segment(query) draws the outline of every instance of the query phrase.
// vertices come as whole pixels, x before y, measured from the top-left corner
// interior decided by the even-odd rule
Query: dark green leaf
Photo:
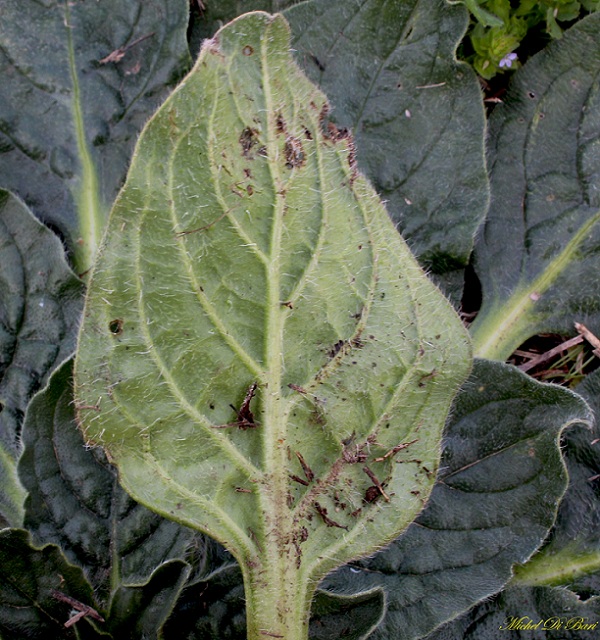
[[[67,596],[95,610],[93,593],[80,568],[70,565],[57,547],[51,544],[39,549],[32,546],[27,532],[22,530],[6,529],[0,532],[0,636],[5,640],[24,640],[24,638],[42,640],[54,639],[74,640],[78,638],[90,640],[102,637],[88,623],[87,618],[76,623],[77,634],[74,627],[65,628],[63,624],[71,618],[73,606],[59,596]]]
[[[355,167],[351,140],[345,132],[320,128],[326,99],[301,73],[291,59],[288,27],[282,17],[255,12],[232,22],[207,43],[194,69],[150,121],[140,139],[125,187],[113,210],[104,249],[93,271],[76,367],[78,413],[88,441],[103,445],[119,468],[121,482],[136,499],[167,516],[198,528],[222,542],[239,560],[245,573],[246,598],[256,626],[275,633],[288,623],[302,633],[316,580],[335,566],[391,540],[413,520],[435,479],[418,464],[400,465],[395,460],[406,455],[404,444],[433,472],[437,468],[442,428],[453,396],[470,369],[470,348],[461,322],[441,294],[426,277],[395,230],[376,195]],[[274,620],[282,597],[295,622]]]
[[[135,586],[120,586],[113,595],[106,627],[111,631],[114,638],[120,640],[155,640],[162,637],[162,626],[171,612],[184,584],[189,572],[189,565],[176,559],[162,565],[154,572],[146,584]]]
[[[212,37],[218,29],[228,22],[244,13],[254,11],[265,11],[271,13],[277,13],[301,0],[191,0],[191,13],[189,35],[190,49],[194,58],[198,54],[203,40]]]
[[[177,604],[175,611],[165,627],[165,640],[223,640],[227,638],[246,638],[246,626],[244,594],[241,571],[236,564],[224,564],[221,568],[185,589]],[[311,640],[329,640],[334,637],[349,640],[365,638],[380,621],[386,611],[383,590],[377,588],[367,592],[349,595],[341,595],[318,590],[312,604],[309,636]]]
[[[72,353],[75,347],[76,335],[82,304],[83,287],[67,266],[61,243],[50,231],[38,222],[21,202],[7,192],[0,190],[0,330],[0,441],[5,449],[14,456],[19,452],[19,433],[24,412],[31,397],[46,381],[53,368]]]
[[[600,629],[600,600],[596,598],[583,603],[573,592],[556,588],[510,588],[430,635],[426,640],[597,640]]]
[[[186,556],[187,547],[193,543],[202,546],[203,542],[195,532],[163,518],[136,503],[119,487],[115,470],[108,464],[101,450],[85,448],[82,436],[75,423],[71,381],[72,366],[70,360],[54,373],[47,388],[33,399],[28,410],[23,433],[25,449],[19,464],[19,472],[23,483],[29,493],[26,503],[25,523],[38,543],[53,542],[60,545],[67,558],[84,569],[101,601],[107,600],[110,591],[120,585],[143,583],[164,560]],[[195,560],[202,563],[201,553]]]
[[[477,602],[499,591],[510,578],[513,565],[528,559],[543,541],[555,518],[557,503],[566,488],[565,468],[557,445],[560,432],[566,425],[591,419],[588,408],[579,397],[563,388],[540,384],[510,366],[480,360],[458,399],[448,427],[438,480],[425,510],[401,537],[374,558],[345,567],[326,579],[324,586],[337,592],[349,592],[381,587],[386,591],[387,617],[371,637],[382,640],[397,637],[416,638],[431,632],[435,627],[467,610]]]
[[[455,50],[466,29],[468,14],[464,7],[433,0],[313,0],[293,7],[285,12],[294,33],[293,43],[298,59],[312,80],[317,82],[332,102],[332,118],[337,125],[350,128],[355,137],[360,167],[386,202],[391,216],[421,261],[436,274],[445,274],[465,266],[471,253],[474,233],[487,209],[488,191],[482,143],[485,124],[479,84],[471,68],[455,59]]]
[[[188,14],[188,0],[129,0],[75,1],[3,0],[0,32],[0,185],[12,189],[25,200],[37,216],[62,232],[75,256],[79,274],[89,268],[106,221],[106,214],[124,178],[136,137],[150,114],[189,65],[189,56],[185,37]]]
[[[237,564],[228,562],[217,570],[185,588],[178,601],[175,610],[165,626],[164,635],[165,640],[221,640],[246,638],[246,623],[244,593],[242,574]]]
[[[489,152],[492,198],[489,214],[477,244],[475,266],[483,287],[483,306],[472,330],[478,356],[504,360],[527,338],[542,332],[571,332],[574,321],[582,322],[598,333],[600,329],[600,280],[597,276],[600,244],[600,51],[600,14],[594,14],[582,20],[518,71],[504,103],[496,107],[490,121]]]
[[[311,619],[310,636],[311,640],[330,640],[334,638],[342,638],[346,640],[361,640],[370,636],[371,632],[380,624],[385,614],[386,606],[385,597],[383,589],[376,588],[372,590],[354,595],[344,595],[334,594],[321,590],[317,591],[311,610]]]
[[[74,350],[82,302],[82,285],[67,266],[62,246],[57,237],[35,219],[24,204],[8,192],[0,190],[0,332],[0,520],[12,526],[21,526],[22,519],[23,490],[18,481],[14,461],[20,451],[20,434],[23,416],[30,398],[46,381],[51,371]]]
[[[587,377],[577,389],[595,412],[596,422],[592,428],[581,426],[573,427],[564,435],[562,448],[566,458],[570,481],[567,491],[560,505],[556,523],[546,545],[524,566],[517,569],[513,583],[517,586],[565,586],[585,597],[600,595],[600,426],[598,419],[600,412],[600,376],[598,371]]]

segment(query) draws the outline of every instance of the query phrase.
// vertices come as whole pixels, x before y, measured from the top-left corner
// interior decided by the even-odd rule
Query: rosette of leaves
[[[305,78],[291,59],[289,30],[284,18],[256,12],[237,19],[207,41],[193,70],[147,125],[139,141],[125,186],[116,202],[89,289],[76,366],[76,406],[87,442],[102,445],[119,470],[121,483],[135,499],[166,516],[196,528],[221,541],[239,561],[244,579],[249,638],[307,638],[310,603],[319,579],[334,568],[390,542],[415,519],[431,491],[439,458],[442,429],[452,398],[470,370],[470,344],[459,319],[410,254],[371,187],[358,171],[350,133],[322,123],[329,107],[323,94]]]

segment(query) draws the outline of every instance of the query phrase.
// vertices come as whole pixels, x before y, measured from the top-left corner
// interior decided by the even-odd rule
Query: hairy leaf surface
[[[542,332],[572,332],[574,322],[582,322],[598,333],[600,329],[600,281],[597,277],[597,258],[600,245],[600,41],[600,14],[594,14],[576,24],[564,36],[532,59],[516,74],[504,103],[496,107],[490,120],[489,152],[492,198],[490,210],[476,247],[476,270],[482,284],[484,304],[472,329],[477,355],[504,360],[527,338]]]
[[[133,501],[118,485],[116,471],[109,465],[100,449],[86,449],[80,432],[75,422],[71,381],[72,365],[70,360],[54,373],[47,388],[36,396],[29,406],[23,431],[24,451],[19,463],[19,474],[28,494],[25,506],[25,524],[37,544],[57,543],[70,561],[84,569],[100,601],[107,600],[111,591],[122,585],[143,583],[157,567],[168,559],[185,557],[188,545],[203,543],[193,530],[164,519]]]
[[[473,246],[473,236],[485,213],[488,202],[488,185],[484,160],[483,140],[485,121],[479,85],[472,69],[456,60],[455,50],[466,29],[469,14],[464,7],[434,0],[413,0],[401,2],[386,0],[312,0],[286,10],[285,14],[291,25],[296,56],[312,80],[318,83],[333,104],[331,117],[338,126],[351,128],[356,140],[359,166],[386,201],[390,215],[421,261],[436,274],[445,275],[466,265]]]
[[[237,564],[229,563],[185,588],[164,630],[164,640],[194,640],[199,637],[205,640],[220,640],[224,638],[246,638],[245,596],[240,568]],[[353,594],[336,594],[318,589],[312,604],[309,632],[309,640],[327,640],[340,637],[349,640],[357,640],[368,637],[373,630],[381,621],[385,613],[385,596],[382,589],[376,588],[363,593]],[[199,609],[198,602],[203,603]]]
[[[189,66],[189,55],[185,38],[188,14],[188,0],[103,0],[99,2],[71,1],[3,0],[0,35],[0,185],[11,189],[24,199],[38,217],[61,231],[75,255],[78,273],[89,269],[112,202],[122,184],[136,138],[149,115],[167,95],[169,89]]]
[[[451,400],[470,368],[468,337],[448,303],[425,276],[396,232],[378,198],[356,167],[353,143],[347,132],[321,128],[326,99],[295,67],[289,51],[289,29],[283,18],[255,12],[232,22],[207,43],[194,69],[149,123],[140,140],[126,184],[113,211],[106,240],[90,286],[76,369],[78,414],[88,441],[102,444],[119,467],[122,484],[139,501],[180,522],[194,526],[223,542],[241,562],[247,583],[297,607],[299,633],[303,633],[308,597],[317,579],[337,565],[393,539],[419,512],[432,486],[443,425]],[[274,634],[285,623],[267,623]]]
[[[396,637],[422,637],[444,622],[455,617],[501,589],[511,577],[513,565],[527,560],[543,541],[554,521],[558,502],[566,488],[567,478],[563,461],[558,448],[558,437],[563,428],[572,424],[591,420],[589,409],[579,397],[563,388],[538,383],[510,366],[478,360],[471,376],[458,397],[447,428],[440,470],[429,503],[409,529],[386,549],[374,557],[341,569],[327,578],[324,586],[341,593],[380,587],[386,592],[387,608],[385,620],[370,637],[383,640]]]

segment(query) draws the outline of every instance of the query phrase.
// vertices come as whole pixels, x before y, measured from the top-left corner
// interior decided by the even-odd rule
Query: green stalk
[[[65,5],[65,17],[70,71],[73,89],[72,101],[74,125],[81,168],[81,179],[76,198],[79,223],[79,237],[75,239],[74,254],[74,265],[76,273],[82,276],[88,272],[93,264],[102,235],[106,216],[100,203],[98,182],[94,163],[87,143],[79,82],[77,72],[74,47],[70,23],[70,10],[68,1]]]
[[[471,329],[475,357],[504,361],[528,338],[545,328],[540,325],[536,305],[543,295],[566,270],[574,259],[582,244],[587,239],[592,228],[600,219],[599,211],[588,220],[571,239],[560,254],[552,260],[531,284],[518,288],[506,302],[493,304],[489,309],[478,317]]]
[[[600,568],[600,554],[593,552],[578,552],[572,549],[566,548],[555,554],[545,553],[538,554],[526,564],[515,569],[515,574],[510,583],[514,586],[555,586],[571,584],[577,578],[597,572]]]
[[[245,565],[244,583],[247,612],[247,640],[267,640],[271,638],[279,638],[285,640],[308,640],[310,609],[312,599],[317,585],[308,580],[306,576],[287,555],[280,555],[268,542],[264,555],[265,564],[260,567],[250,569]],[[278,546],[275,540],[270,541]]]

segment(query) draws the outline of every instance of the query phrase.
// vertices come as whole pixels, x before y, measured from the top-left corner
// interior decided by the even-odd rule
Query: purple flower
[[[502,58],[499,63],[499,67],[502,68],[511,68],[512,65],[515,60],[517,60],[517,54],[513,52],[514,53],[509,53]]]

